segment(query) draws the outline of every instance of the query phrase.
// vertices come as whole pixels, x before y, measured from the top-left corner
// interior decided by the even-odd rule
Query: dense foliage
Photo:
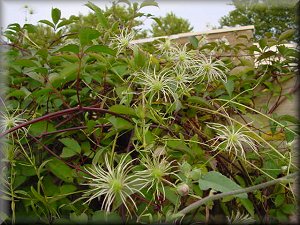
[[[228,26],[230,27],[238,25],[244,26],[249,25],[255,25],[255,37],[257,40],[263,38],[266,33],[271,33],[275,37],[279,37],[280,33],[281,34],[288,29],[297,29],[297,18],[299,7],[299,1],[297,0],[284,1],[278,0],[233,0],[232,2],[235,7],[235,9],[229,13],[229,15],[222,17],[220,20],[221,27]],[[293,38],[294,41],[298,40],[296,35]]]
[[[225,221],[229,223],[274,222],[287,222],[295,212],[296,198],[292,179],[298,169],[295,160],[294,142],[298,135],[298,119],[290,115],[277,115],[273,112],[282,97],[281,86],[295,76],[294,62],[298,51],[284,45],[293,34],[289,29],[276,40],[268,37],[260,39],[258,46],[250,44],[252,40],[247,39],[245,43],[228,44],[225,40],[207,43],[191,36],[188,43],[181,45],[168,39],[161,40],[150,44],[135,44],[136,34],[133,19],[150,15],[140,13],[140,9],[158,3],[147,0],[141,3],[127,3],[132,8],[134,16],[127,21],[112,19],[114,12],[107,16],[106,12],[90,2],[85,5],[95,12],[97,21],[90,26],[81,26],[75,16],[68,19],[62,18],[60,10],[54,7],[51,12],[52,21],[42,20],[47,26],[48,41],[39,39],[40,26],[29,24],[9,24],[1,41],[1,47],[5,49],[7,87],[3,98],[0,119],[0,135],[4,141],[1,162],[2,175],[1,199],[8,205],[8,211],[0,213],[1,218],[8,223],[105,223],[133,222],[144,223],[173,222],[184,223]],[[255,104],[255,99],[267,93],[279,100],[273,105],[266,104],[260,109]]]
[[[154,23],[151,24],[151,32],[152,36],[156,37],[161,36],[166,36],[174,34],[189,32],[193,30],[193,28],[190,24],[189,21],[183,18],[178,17],[172,12],[166,14],[166,16],[162,17],[158,17],[158,22]]]

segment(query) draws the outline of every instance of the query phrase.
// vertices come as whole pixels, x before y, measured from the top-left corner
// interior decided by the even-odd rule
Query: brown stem
[[[283,103],[287,98],[286,96],[283,96],[280,101],[279,99],[271,108],[268,113],[269,114],[273,113],[279,105]],[[295,93],[300,87],[300,83],[294,87],[291,91],[287,93],[289,95]]]
[[[50,132],[46,132],[41,134],[38,136],[35,137],[37,138],[42,138],[46,136],[54,134],[61,133],[69,131],[79,130],[83,129],[87,129],[87,126],[80,126],[76,127],[72,127],[63,129]],[[109,127],[112,125],[99,124],[94,126],[95,128],[102,127]]]
[[[34,123],[42,121],[47,120],[61,116],[67,114],[73,113],[77,111],[83,112],[86,111],[95,111],[101,113],[107,113],[124,119],[130,122],[132,121],[125,116],[105,109],[100,108],[88,107],[82,107],[78,106],[72,108],[63,110],[48,114],[32,120],[26,122],[12,128],[2,133],[0,133],[0,138],[6,135],[7,134],[22,128]]]

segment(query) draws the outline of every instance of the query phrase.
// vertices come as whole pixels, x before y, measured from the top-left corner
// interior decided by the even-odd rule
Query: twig
[[[212,201],[220,199],[229,196],[236,195],[244,193],[252,192],[256,190],[261,189],[283,182],[290,182],[294,181],[292,179],[296,178],[296,177],[298,173],[296,172],[280,178],[256,185],[249,187],[232,191],[218,194],[206,197],[193,203],[180,211],[176,214],[174,215],[174,219],[181,217],[185,215],[191,211],[210,201]]]

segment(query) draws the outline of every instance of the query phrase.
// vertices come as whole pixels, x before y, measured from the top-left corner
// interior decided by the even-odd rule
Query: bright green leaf
[[[116,55],[116,51],[112,49],[107,46],[103,45],[94,45],[90,47],[85,50],[85,53],[92,52],[97,52],[108,54],[114,56]]]
[[[109,110],[109,111],[121,114],[127,115],[136,116],[136,114],[135,110],[131,107],[126,106],[122,105],[114,105],[110,107]]]
[[[43,23],[53,28],[54,29],[55,29],[55,25],[51,22],[47,20],[40,20],[37,22]]]
[[[254,217],[254,207],[252,202],[247,198],[240,198],[238,199],[242,202],[241,203],[246,209],[251,216]]]
[[[140,9],[147,6],[154,6],[159,7],[157,2],[154,1],[156,0],[145,0],[141,3],[140,8]]]
[[[122,118],[116,117],[114,116],[110,116],[112,117],[109,117],[108,121],[110,121],[115,129],[118,130],[126,130],[133,129],[133,125],[128,121]]]
[[[17,65],[25,67],[35,67],[39,66],[32,60],[26,59],[20,59],[16,60],[12,63],[15,65]]]
[[[100,35],[99,31],[96,30],[91,28],[82,28],[81,30],[80,28],[79,35],[79,39],[82,46],[89,44],[92,40],[98,38]]]
[[[56,49],[56,52],[65,52],[63,51],[68,52],[72,52],[76,54],[80,53],[79,52],[79,46],[75,44],[68,44],[70,45],[66,45],[61,48],[60,47],[57,51]]]
[[[53,158],[47,165],[47,166],[49,169],[55,176],[68,183],[72,183],[73,182],[73,178],[74,174],[72,169],[63,162],[60,160],[56,158]]]

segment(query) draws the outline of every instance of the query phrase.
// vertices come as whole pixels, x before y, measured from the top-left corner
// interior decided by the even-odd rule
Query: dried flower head
[[[177,98],[177,96],[176,91],[177,87],[176,83],[171,74],[169,70],[162,70],[158,72],[155,69],[151,70],[148,67],[147,71],[143,71],[135,74],[135,76],[134,80],[137,84],[141,85],[145,96],[148,96],[150,102],[155,101],[163,100],[165,102],[173,102],[171,101]],[[157,98],[154,100],[155,96]]]
[[[1,112],[0,113],[0,132],[2,133],[27,121],[24,117],[23,119],[22,116],[24,112],[20,113],[17,112],[19,111],[18,109],[14,110],[9,110],[5,105],[2,99],[1,100],[5,110]],[[17,130],[17,132],[19,132],[21,131],[25,133],[27,132],[27,130],[24,126],[22,129]]]
[[[119,35],[115,35],[112,39],[111,37],[112,44],[117,50],[117,55],[118,55],[125,50],[127,49],[125,48],[133,49],[134,45],[132,42],[135,36],[135,33],[132,31],[127,30],[129,29],[123,29]]]
[[[157,44],[154,46],[164,55],[168,55],[168,54],[172,47],[171,39],[167,38],[166,37],[165,41],[161,41]]]
[[[160,196],[160,189],[162,190],[163,198],[165,198],[165,193],[164,186],[167,184],[172,186],[174,187],[176,186],[165,178],[171,175],[178,176],[174,173],[176,172],[175,168],[176,167],[172,165],[174,162],[174,160],[169,162],[167,157],[162,155],[156,155],[151,151],[149,155],[144,156],[141,160],[141,164],[146,168],[143,170],[138,172],[138,176],[145,178],[145,182],[144,184],[145,186],[149,186],[148,191],[152,188],[154,188],[154,195],[156,194],[157,197]]]
[[[214,151],[218,149],[224,149],[224,150],[229,152],[230,154],[233,150],[235,155],[236,156],[240,156],[244,158],[245,158],[245,147],[246,145],[255,152],[257,152],[257,145],[255,144],[259,143],[249,135],[249,131],[245,131],[244,129],[248,124],[242,126],[238,128],[232,124],[228,126],[222,125],[224,124],[212,123],[208,123],[207,126],[212,129],[216,131],[217,136],[210,140],[214,140],[213,146],[214,145],[218,142],[220,142],[214,147]]]
[[[256,222],[249,214],[245,214],[245,215],[241,213],[238,210],[237,212],[234,216],[234,212],[230,217],[228,215],[227,218],[227,222],[230,224],[252,224]]]
[[[226,83],[227,81],[227,77],[225,73],[223,72],[227,69],[225,65],[221,60],[217,60],[213,61],[211,57],[207,58],[206,57],[202,57],[202,62],[197,65],[193,65],[193,69],[196,74],[201,76],[202,77],[206,77],[208,81],[208,83],[217,80],[221,80]]]
[[[172,74],[178,90],[179,90],[184,93],[189,93],[192,84],[196,78],[189,73],[188,72],[186,69],[182,68],[174,68]]]
[[[178,45],[175,45],[171,47],[168,53],[168,60],[169,60],[176,64],[175,65],[176,68],[189,69],[195,66],[201,62],[201,61],[198,54],[195,50],[188,50],[187,48],[187,44],[186,44],[182,46]]]
[[[86,191],[85,196],[89,198],[86,202],[90,202],[96,198],[104,197],[101,208],[109,212],[114,202],[121,201],[126,208],[130,214],[127,198],[136,209],[136,205],[134,201],[131,196],[134,192],[143,195],[139,190],[143,187],[139,185],[140,181],[144,181],[143,179],[139,179],[134,175],[130,174],[131,168],[132,160],[126,161],[128,155],[122,156],[117,166],[115,167],[109,162],[107,154],[105,157],[105,163],[103,166],[95,165],[91,168],[86,168],[86,170],[92,177],[84,177],[90,182],[82,184],[90,186],[90,190]]]

